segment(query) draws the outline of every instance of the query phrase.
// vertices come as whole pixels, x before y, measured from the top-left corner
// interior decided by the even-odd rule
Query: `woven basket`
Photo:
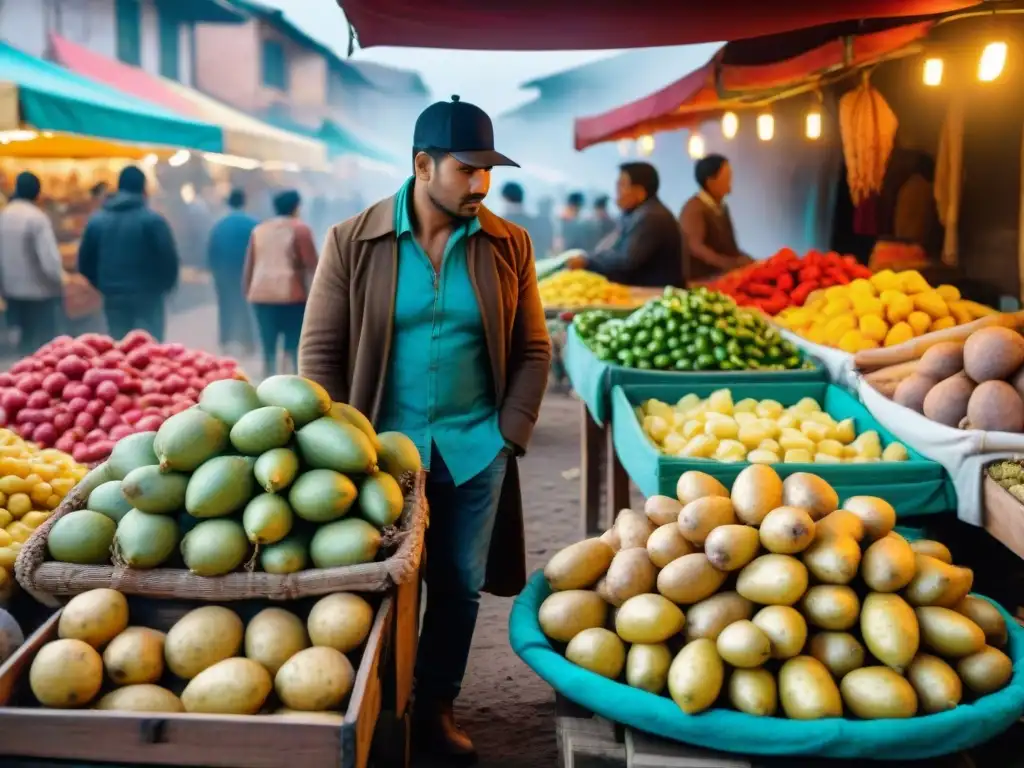
[[[425,474],[421,472],[412,480],[403,511],[394,528],[385,531],[381,551],[386,557],[373,563],[324,569],[309,569],[290,574],[272,574],[264,572],[237,572],[215,577],[203,577],[178,568],[133,569],[111,565],[78,565],[47,560],[47,538],[54,523],[65,514],[85,507],[87,496],[75,487],[50,518],[38,528],[23,546],[15,563],[15,575],[20,585],[40,602],[51,606],[63,602],[54,598],[70,597],[96,588],[112,588],[127,594],[169,599],[173,598],[209,601],[229,601],[259,598],[283,601],[341,591],[383,592],[416,578],[419,569],[428,517],[428,507],[425,494]]]

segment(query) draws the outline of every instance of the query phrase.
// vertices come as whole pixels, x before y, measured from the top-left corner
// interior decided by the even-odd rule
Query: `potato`
[[[861,551],[855,539],[845,535],[818,536],[809,548],[802,553],[802,560],[810,572],[818,581],[828,584],[848,584],[856,577],[861,560]]]
[[[741,620],[728,625],[718,636],[716,646],[719,655],[724,661],[737,668],[753,668],[763,665],[771,656],[771,642],[766,634],[750,620]]]
[[[342,592],[323,597],[311,609],[306,625],[311,643],[316,646],[332,647],[346,654],[362,645],[369,633],[373,622],[374,610],[367,601],[358,595]]]
[[[783,484],[783,506],[798,507],[805,509],[813,520],[818,520],[835,511],[838,507],[838,496],[834,489],[824,480],[816,475],[801,472],[793,474],[786,478]]]
[[[309,645],[305,625],[295,614],[284,609],[271,607],[263,610],[250,620],[246,628],[244,638],[245,656],[262,664],[273,676],[289,658]]]
[[[195,713],[252,715],[259,711],[273,688],[271,677],[263,665],[250,659],[236,657],[223,659],[202,670],[191,679],[181,695],[181,702],[186,712]]]
[[[856,717],[867,720],[872,719],[907,718],[912,717],[916,714],[918,704],[917,695],[911,684],[903,677],[888,667],[874,666],[857,669],[850,672],[841,680],[840,688],[844,703]]]
[[[991,326],[975,331],[965,340],[963,351],[964,373],[977,383],[1007,379],[1024,363],[1024,340],[1016,330],[1000,326]]]
[[[860,572],[861,577],[870,589],[875,592],[895,592],[904,588],[913,580],[916,570],[915,555],[906,540],[895,534],[890,534],[870,545],[864,552]]]
[[[236,655],[242,646],[244,628],[241,620],[232,610],[219,606],[204,606],[191,611],[177,621],[166,635],[164,649],[167,665],[171,672],[182,679],[190,680],[204,670],[221,661]]]
[[[614,527],[604,532],[599,538],[599,541],[605,543],[608,547],[612,549],[613,553],[618,551],[620,548],[620,543],[617,530]]]
[[[857,623],[860,605],[856,592],[848,586],[825,584],[811,587],[804,596],[801,605],[801,611],[809,623],[822,629],[836,631],[849,630]]]
[[[572,639],[566,649],[566,658],[574,664],[595,673],[613,680],[618,678],[622,671],[626,661],[626,651],[623,642],[615,633],[603,628],[591,628],[581,632]]]
[[[680,709],[687,714],[695,714],[712,706],[719,695],[724,681],[725,668],[714,642],[708,639],[697,639],[684,646],[675,657],[669,669],[668,686],[670,696]]]
[[[795,720],[807,720],[842,717],[843,711],[842,698],[838,687],[832,678],[827,668],[818,660],[809,656],[799,656],[785,661],[779,672],[779,696],[786,717]]]
[[[326,647],[312,647],[298,652],[283,664],[274,677],[274,688],[283,704],[290,709],[305,711],[323,711],[338,708],[351,691],[354,682],[355,672],[348,658],[337,649]]]
[[[948,341],[938,343],[928,348],[921,357],[915,369],[915,374],[927,377],[936,382],[943,380],[964,369],[964,343],[959,341]]]
[[[924,399],[923,406],[923,413],[927,418],[949,427],[957,427],[967,414],[968,403],[977,384],[962,371],[941,381],[930,390]]]
[[[615,554],[614,550],[609,545],[597,538],[590,538],[573,544],[561,550],[550,559],[544,569],[544,575],[553,590],[585,589],[594,585],[606,572]]]
[[[93,646],[79,639],[65,638],[46,643],[35,656],[30,667],[29,682],[33,695],[44,707],[59,708],[71,708],[87,706],[95,697],[103,684],[103,662],[99,654]]]
[[[920,642],[920,628],[916,614],[909,604],[896,594],[872,593],[864,598],[860,619],[861,634],[868,649],[875,658],[898,672],[902,673],[907,669],[918,650]]]
[[[695,500],[685,505],[679,514],[678,523],[680,531],[687,540],[698,545],[703,545],[709,533],[717,527],[736,523],[736,517],[730,497],[711,496]]]
[[[126,598],[119,592],[106,588],[90,590],[73,598],[63,608],[58,624],[58,636],[63,639],[76,639],[81,640],[99,649],[128,627],[128,606]]]
[[[777,659],[787,659],[800,654],[806,642],[808,631],[806,620],[797,610],[789,606],[766,606],[755,614],[752,621],[769,639],[771,650],[771,657]]]
[[[657,575],[656,583],[658,592],[677,604],[690,604],[698,602],[714,594],[725,580],[727,574],[714,568],[704,553],[694,553],[674,560]]]
[[[103,653],[103,660],[108,676],[116,685],[129,685],[155,683],[162,677],[164,669],[164,633],[145,627],[128,627],[110,642]]]
[[[637,644],[631,646],[627,654],[625,674],[627,685],[659,695],[664,691],[667,684],[668,673],[672,660],[672,656],[667,646],[663,644]]]
[[[884,538],[894,528],[896,521],[896,513],[891,504],[881,498],[869,496],[855,496],[847,499],[843,504],[843,508],[859,517],[864,527],[864,533],[869,542]]]
[[[923,413],[925,399],[929,391],[938,383],[938,379],[916,372],[899,383],[893,395],[893,401],[918,413]]]
[[[605,576],[605,592],[611,599],[611,605],[619,606],[629,598],[654,590],[658,571],[650,560],[646,548],[641,547],[620,550],[614,557]]]
[[[682,506],[678,500],[671,497],[656,495],[648,498],[645,503],[644,511],[651,523],[656,526],[661,526],[677,522]]]
[[[654,531],[648,539],[646,547],[650,560],[657,568],[664,568],[668,563],[677,558],[695,551],[694,547],[683,537],[675,520],[671,522],[661,526]]]
[[[1024,430],[1024,401],[1012,385],[1004,381],[985,381],[977,386],[969,398],[965,423],[961,426],[966,429],[976,429],[986,431],[998,431],[1019,433]]]
[[[736,588],[739,594],[756,603],[767,605],[793,605],[803,596],[808,584],[808,571],[801,561],[787,555],[769,554],[758,557],[740,571]]]
[[[588,628],[604,626],[607,618],[607,603],[597,593],[587,590],[570,590],[551,594],[541,604],[538,615],[539,623],[545,635],[554,641],[566,643],[581,631]]]
[[[735,621],[751,618],[754,608],[753,603],[735,592],[721,592],[692,605],[686,613],[685,633],[687,642],[697,639],[705,638],[715,641],[724,628]]]
[[[715,568],[722,571],[738,570],[746,565],[758,554],[760,543],[757,529],[747,525],[730,525],[718,526],[709,533],[704,543],[704,550],[708,559]]]
[[[731,498],[736,516],[741,522],[757,527],[770,511],[782,505],[783,483],[778,474],[769,466],[753,464],[740,472],[732,486]],[[749,447],[756,448],[759,443]]]
[[[844,632],[819,632],[811,638],[808,648],[809,654],[823,663],[836,680],[840,680],[849,672],[863,666],[865,658],[865,648],[852,634]]]
[[[736,669],[731,673],[728,685],[728,695],[731,705],[738,711],[755,716],[772,717],[778,708],[778,696],[775,678],[770,671],[763,669]]]
[[[163,687],[152,684],[134,684],[113,690],[102,697],[96,704],[94,708],[98,710],[107,710],[141,712],[184,712],[184,708],[180,700],[175,694]]]
[[[681,504],[685,505],[695,500],[709,496],[730,497],[729,490],[717,479],[705,473],[691,470],[683,473],[677,482],[677,497]]]
[[[809,546],[815,537],[815,524],[807,510],[799,507],[781,506],[769,512],[762,521],[759,530],[760,542],[765,549],[776,554],[795,554],[801,552]]]
[[[646,546],[647,539],[654,530],[654,526],[644,513],[629,509],[620,510],[614,526],[618,536],[620,549],[627,549]]]
[[[679,607],[660,594],[641,594],[628,599],[615,613],[615,629],[620,638],[627,643],[656,644],[665,642],[682,631],[685,623],[685,615]]]

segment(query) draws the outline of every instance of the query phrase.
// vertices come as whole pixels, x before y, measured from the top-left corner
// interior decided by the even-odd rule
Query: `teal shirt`
[[[410,214],[412,178],[398,192],[395,208],[395,228],[398,241],[398,266],[392,343],[378,426],[381,431],[400,431],[411,437],[421,455],[425,469],[429,469],[431,445],[435,445],[457,486],[467,482],[491,464],[504,446],[498,420],[494,385],[479,304],[469,273],[465,241],[481,228],[477,218],[453,230],[445,247],[440,273],[436,274],[430,259],[415,239]]]

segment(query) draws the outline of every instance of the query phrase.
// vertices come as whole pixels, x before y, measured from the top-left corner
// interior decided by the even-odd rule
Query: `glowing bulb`
[[[994,42],[989,44],[984,48],[979,62],[978,75],[979,80],[983,82],[991,82],[998,78],[1005,66],[1008,49],[1006,42]]]
[[[688,153],[691,158],[696,159],[700,159],[704,157],[706,153],[706,148],[704,138],[699,134],[695,133],[691,133],[688,142]]]
[[[725,139],[732,139],[737,135],[738,129],[738,117],[735,113],[730,111],[723,114],[721,122],[721,128],[722,134]]]
[[[186,150],[180,150],[168,159],[168,164],[172,167],[179,167],[185,165],[191,157],[191,153]]]
[[[821,112],[815,109],[807,113],[805,127],[805,134],[808,139],[815,140],[820,138],[822,134],[822,117]]]
[[[929,58],[924,62],[923,81],[926,86],[935,87],[941,85],[943,74],[943,60],[940,58]]]
[[[762,141],[770,141],[774,135],[774,117],[770,114],[766,113],[758,116],[756,123],[758,138]]]
[[[643,135],[637,141],[637,149],[639,154],[643,156],[649,156],[653,153],[655,146],[655,141],[653,135]]]
[[[623,139],[617,142],[617,146],[620,157],[626,157],[630,154],[632,143],[629,139]]]

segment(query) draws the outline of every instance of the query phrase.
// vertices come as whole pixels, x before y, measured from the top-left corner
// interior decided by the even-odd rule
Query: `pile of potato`
[[[312,607],[306,620],[281,607],[265,608],[245,623],[236,611],[215,604],[196,608],[179,618],[166,633],[147,626],[129,626],[129,605],[123,594],[111,589],[96,589],[73,598],[63,610],[58,623],[58,638],[45,644],[32,660],[29,676],[31,690],[39,705],[52,708],[83,708],[143,712],[179,712],[253,715],[270,710],[277,715],[299,715],[342,720],[339,710],[353,687],[355,672],[347,654],[357,650],[367,638],[373,619],[373,608],[360,596],[348,593],[328,594]],[[272,698],[278,699],[279,706],[268,705]]]
[[[730,491],[708,474],[687,471],[678,482],[676,499],[660,496],[648,498],[644,512],[624,510],[606,534],[571,545],[552,558],[543,571],[553,592],[539,608],[539,625],[550,640],[565,644],[566,659],[595,673],[659,695],[666,692],[685,713],[698,713],[721,701],[746,714],[806,720],[850,715],[861,719],[902,718],[954,709],[967,696],[982,696],[1003,688],[1013,675],[1013,661],[1000,649],[1008,643],[1008,630],[1000,612],[986,600],[970,595],[974,572],[954,565],[948,547],[931,540],[909,542],[893,531],[897,515],[881,497],[857,496],[841,501],[832,486],[814,474],[796,473],[783,481],[770,466],[752,465],[741,472]]]

